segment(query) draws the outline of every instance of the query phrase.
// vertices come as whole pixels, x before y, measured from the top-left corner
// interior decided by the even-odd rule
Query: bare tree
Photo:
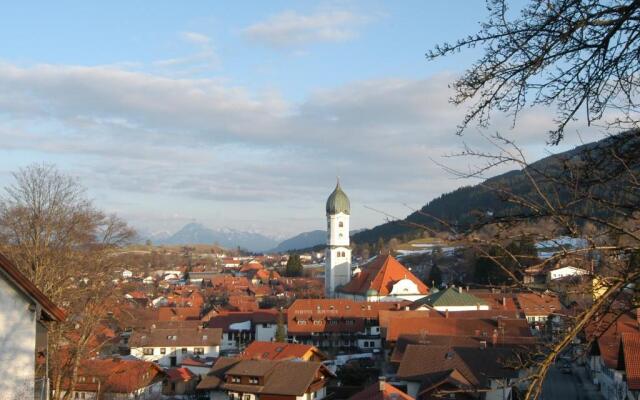
[[[601,120],[611,112],[605,123],[619,125],[627,129],[638,128],[640,68],[640,0],[532,0],[514,17],[508,6],[508,0],[486,0],[490,15],[478,33],[452,43],[443,43],[427,53],[428,59],[438,58],[468,48],[483,47],[485,53],[454,83],[455,95],[452,100],[455,104],[472,103],[459,128],[460,132],[474,121],[487,126],[492,111],[511,112],[515,121],[520,111],[527,105],[554,105],[558,111],[556,128],[550,133],[550,141],[555,144],[561,141],[567,124],[582,114],[589,124]]]
[[[118,260],[111,256],[118,247],[126,243],[134,236],[134,231],[115,215],[107,215],[96,209],[87,198],[85,191],[78,181],[62,173],[52,165],[31,165],[14,173],[14,183],[5,188],[5,194],[0,199],[0,250],[5,254],[52,300],[67,310],[69,316],[64,323],[50,327],[49,348],[47,352],[49,359],[50,373],[57,398],[60,398],[60,384],[65,379],[70,380],[72,390],[67,392],[66,397],[71,396],[76,382],[79,363],[83,358],[95,354],[102,343],[97,331],[108,310],[109,301],[113,295],[112,281]]]

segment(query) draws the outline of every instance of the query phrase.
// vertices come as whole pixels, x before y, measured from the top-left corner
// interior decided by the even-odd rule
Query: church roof
[[[427,294],[429,290],[426,285],[391,255],[379,255],[375,259],[361,267],[361,272],[355,275],[350,282],[341,288],[340,291],[353,294],[372,295],[375,293],[380,296],[385,296],[391,293],[394,284],[403,279],[408,279],[417,285],[420,294]]]
[[[441,290],[415,302],[414,305],[421,304],[427,304],[434,307],[459,306],[468,306],[487,305],[486,301],[460,289],[452,286],[445,290]]]
[[[347,196],[342,189],[338,180],[336,187],[327,200],[326,205],[326,214],[337,214],[339,213],[350,214],[350,202]]]

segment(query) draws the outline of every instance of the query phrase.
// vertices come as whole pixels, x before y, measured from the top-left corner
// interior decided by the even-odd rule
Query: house
[[[277,310],[260,310],[249,312],[220,312],[210,318],[206,325],[211,328],[218,328],[222,330],[223,336],[221,347],[222,351],[238,351],[243,349],[250,343],[255,340],[262,341],[274,341],[277,329],[279,314]],[[285,330],[286,335],[286,326],[284,326]]]
[[[464,311],[485,310],[489,310],[489,306],[486,301],[466,291],[464,291],[462,287],[457,287],[452,286],[442,290],[431,294],[415,302],[414,301],[413,309],[422,305],[427,306],[439,311],[451,312]]]
[[[130,354],[142,360],[155,362],[164,367],[174,367],[180,365],[184,359],[194,356],[207,357],[215,357],[219,356],[223,330],[214,328],[170,328],[166,329],[156,328],[134,331],[129,339]]]
[[[221,358],[214,366],[211,373],[198,384],[198,392],[203,393],[208,393],[210,398],[220,398],[225,394],[231,399],[256,400],[284,399],[299,400],[323,400],[327,395],[326,391],[329,380],[335,376],[320,362],[284,360],[280,361],[262,360],[242,360],[234,358],[229,359]]]
[[[205,375],[211,368],[216,358],[212,357],[204,357],[195,356],[189,357],[183,359],[180,366],[189,369],[193,373],[200,376]]]
[[[175,396],[194,395],[198,381],[198,376],[186,368],[182,367],[178,368],[170,368],[166,370],[166,376],[163,382],[162,395]]]
[[[519,308],[529,323],[534,325],[544,324],[552,316],[564,313],[564,308],[559,299],[555,296],[546,294],[528,293],[517,293],[515,297]]]
[[[49,299],[6,258],[0,253],[0,322],[0,364],[3,370],[2,379],[0,379],[0,393],[8,398],[31,398],[46,394],[48,386],[47,378],[48,374],[46,370],[36,375],[36,357],[39,352],[46,352],[47,334],[47,322],[59,322],[65,319],[65,313]]]
[[[397,388],[386,381],[385,377],[381,377],[378,382],[370,385],[361,391],[350,397],[349,400],[415,400],[415,399]]]
[[[632,354],[638,344],[637,340],[640,333],[640,315],[638,309],[634,312],[628,312],[617,317],[612,313],[605,314],[601,319],[592,322],[585,330],[587,340],[594,340],[589,353],[587,366],[589,374],[600,387],[601,393],[608,399],[638,399],[638,384],[637,377],[639,372],[634,362],[637,358],[637,354]]]
[[[339,351],[360,350],[379,351],[382,347],[381,333],[379,323],[379,311],[398,309],[402,303],[384,302],[368,302],[343,299],[298,299],[287,309],[287,330],[289,340],[295,343],[311,344],[323,350]]]
[[[372,261],[358,268],[349,282],[345,285],[337,288],[337,293],[340,297],[363,301],[391,301],[406,300],[413,301],[418,300],[428,295],[429,290],[426,285],[391,255],[380,255]]]
[[[438,398],[439,392],[444,391],[457,390],[465,392],[466,398],[489,399],[508,399],[511,395],[511,385],[519,372],[510,367],[509,363],[516,354],[514,349],[506,347],[499,348],[463,347],[452,347],[445,345],[409,345],[405,351],[396,376],[397,380],[407,385],[407,394],[419,400],[424,399]]]
[[[94,359],[84,360],[80,363],[75,390],[75,399],[100,399],[104,398],[123,399],[156,399],[161,395],[163,381],[165,374],[155,363],[138,360],[127,360],[115,357],[106,359]],[[70,380],[63,380],[61,387],[62,396],[70,389]]]
[[[273,342],[268,342],[254,341],[242,352],[241,359],[250,359],[279,360],[295,359],[305,361],[323,361],[327,359],[327,356],[314,346],[310,345],[289,343]]]

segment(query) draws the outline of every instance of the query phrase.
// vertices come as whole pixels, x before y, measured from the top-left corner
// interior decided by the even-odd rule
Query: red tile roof
[[[187,368],[181,367],[183,368],[171,368],[165,371],[170,382],[186,382],[190,381],[197,376]]]
[[[622,343],[624,362],[627,384],[630,390],[640,390],[640,333],[622,333]]]
[[[200,319],[200,307],[160,307],[158,313],[158,320],[163,321],[196,320]]]
[[[492,341],[494,335],[496,335],[497,343],[534,343],[535,339],[531,334],[529,326],[526,320],[520,319],[500,319],[500,327],[498,320],[488,319],[465,319],[443,318],[394,318],[392,317],[389,322],[386,338],[387,341],[396,341],[401,334],[438,335],[484,337],[488,341]]]
[[[240,271],[245,273],[251,271],[255,271],[264,269],[264,266],[258,262],[253,261],[248,263],[241,266]]]
[[[111,358],[109,359],[92,359],[82,361],[79,367],[78,376],[79,378],[75,388],[77,391],[96,392],[99,390],[103,393],[131,393],[140,389],[148,386],[162,379],[165,375],[160,368],[153,363],[139,360],[125,360],[117,358]],[[63,389],[68,389],[69,382],[67,381],[62,383]]]
[[[26,295],[36,303],[40,304],[45,312],[52,320],[61,321],[65,319],[66,315],[64,311],[58,307],[23,274],[18,270],[16,266],[3,255],[0,253],[0,271],[15,285]]]
[[[320,358],[325,359],[327,358],[313,345],[272,342],[254,341],[244,350],[241,357],[244,359],[258,359],[275,360],[298,359],[302,359],[310,352],[317,354]]]
[[[364,295],[370,290],[375,290],[381,296],[385,296],[390,294],[394,284],[403,279],[408,279],[417,285],[420,294],[427,294],[429,290],[426,285],[393,257],[390,255],[380,255],[369,263],[361,267],[361,272],[355,275],[340,291],[347,293]]]

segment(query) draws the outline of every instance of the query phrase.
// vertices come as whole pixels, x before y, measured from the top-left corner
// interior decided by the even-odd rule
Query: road
[[[564,374],[554,365],[549,371],[543,385],[543,400],[604,400],[604,398],[597,390],[595,386],[589,383],[582,367],[574,366],[572,374]]]

